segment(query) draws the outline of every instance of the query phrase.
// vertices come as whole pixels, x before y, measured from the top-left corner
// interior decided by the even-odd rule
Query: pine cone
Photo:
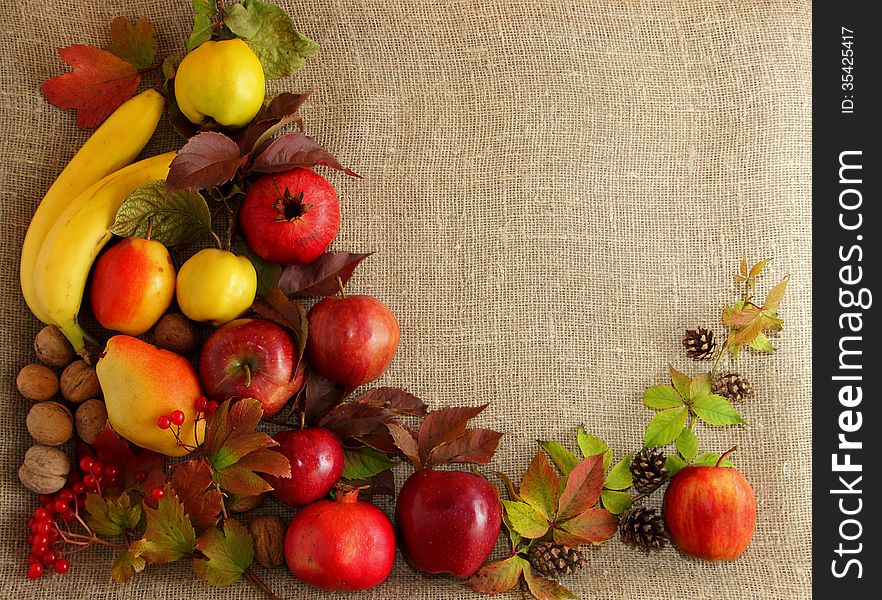
[[[619,525],[622,541],[627,544],[637,546],[648,552],[652,550],[660,550],[664,548],[668,541],[667,533],[662,515],[657,513],[656,509],[640,507],[634,507],[622,514],[619,519]]]
[[[554,578],[568,575],[585,564],[586,560],[583,554],[575,547],[562,546],[549,542],[540,542],[531,547],[528,554],[529,562],[536,571],[543,575]]]
[[[665,454],[657,448],[644,448],[636,453],[630,464],[630,468],[634,489],[640,493],[651,493],[668,479],[668,471],[665,465]]]
[[[689,357],[697,360],[708,360],[713,358],[716,353],[716,341],[713,331],[704,328],[700,326],[694,329],[686,329],[682,341]]]
[[[712,382],[712,393],[726,397],[729,401],[740,401],[754,396],[754,390],[744,376],[736,372],[725,372],[716,374]]]

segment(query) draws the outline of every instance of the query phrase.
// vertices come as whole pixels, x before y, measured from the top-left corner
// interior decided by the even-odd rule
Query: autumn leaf
[[[465,582],[466,587],[476,592],[489,595],[504,593],[512,589],[518,582],[524,569],[529,569],[529,564],[525,565],[525,560],[516,555],[505,559],[489,563],[482,567]]]
[[[785,294],[789,281],[789,276],[787,276],[771,290],[766,297],[763,307],[763,311],[776,311]]]
[[[536,539],[542,537],[548,531],[549,523],[547,519],[535,509],[525,502],[511,501],[501,499],[507,517],[512,527],[522,536],[529,539]]]
[[[146,528],[143,538],[134,542],[131,547],[134,554],[143,558],[149,563],[163,563],[172,562],[184,556],[191,555],[196,546],[196,533],[182,505],[169,484],[164,487],[165,495],[158,502],[157,508],[146,507]]]
[[[418,446],[415,438],[411,432],[398,422],[394,421],[385,424],[391,435],[395,445],[402,453],[417,469],[421,469],[423,465],[419,455]]]
[[[111,34],[112,42],[107,48],[111,53],[141,69],[147,69],[153,65],[157,52],[156,32],[154,27],[146,17],[142,16],[133,24],[124,17],[116,17],[111,24]]]
[[[285,92],[276,96],[268,103],[263,106],[251,123],[234,136],[242,154],[252,153],[269,138],[289,123],[296,123],[302,131],[302,119],[298,113],[300,108],[310,96],[312,92],[298,93],[291,93]]]
[[[314,140],[302,132],[294,132],[280,136],[274,140],[254,157],[250,170],[259,173],[274,173],[286,171],[297,167],[310,168],[317,166],[325,166],[342,172],[353,177],[362,178],[359,174],[344,166],[331,154]]]
[[[558,442],[552,441],[540,441],[539,444],[541,448],[547,452],[552,461],[563,474],[565,476],[569,475],[573,468],[578,464],[579,460],[575,455]]]
[[[422,416],[426,414],[427,410],[427,406],[424,402],[414,395],[400,388],[390,387],[379,387],[368,390],[355,399],[354,402],[364,404],[381,407],[395,414],[418,416]]]
[[[462,435],[465,431],[469,420],[481,413],[490,404],[486,404],[475,407],[450,407],[431,412],[427,415],[421,424],[419,431],[418,440],[419,453],[422,461],[425,465],[432,450],[441,444],[452,440]]]
[[[131,580],[136,573],[141,573],[144,569],[146,565],[145,559],[136,555],[129,551],[124,551],[115,559],[111,567],[111,580],[117,583],[125,583]]]
[[[319,421],[319,425],[329,430],[342,440],[367,435],[379,429],[385,429],[385,424],[392,420],[394,416],[391,412],[379,407],[350,402],[336,406]]]
[[[214,132],[201,132],[190,138],[171,163],[166,181],[167,189],[171,192],[184,189],[198,190],[215,187],[230,181],[247,161],[247,155],[243,156],[236,142],[222,133]]]
[[[368,447],[362,447],[354,449],[344,448],[344,462],[342,478],[351,481],[366,481],[375,476],[393,467],[395,463],[385,454]]]
[[[519,490],[521,498],[545,517],[549,521],[553,519],[558,508],[558,504],[561,494],[561,486],[558,474],[549,463],[541,448],[536,453],[523,477]]]
[[[587,543],[599,544],[613,536],[617,530],[618,522],[617,516],[602,508],[589,508],[580,512],[571,518],[555,524],[554,538],[557,543],[569,546],[575,546]]]
[[[499,442],[503,434],[492,430],[479,428],[470,428],[454,439],[436,446],[430,453],[425,465],[428,468],[447,463],[463,463],[486,464],[491,461]]]
[[[531,593],[536,600],[554,600],[577,599],[577,596],[557,582],[550,580],[534,574],[529,568],[524,567],[523,572],[528,587]]]
[[[252,306],[252,310],[261,316],[278,324],[288,329],[296,343],[298,351],[298,357],[302,357],[305,351],[308,334],[308,323],[306,311],[300,304],[289,299],[276,287],[271,287],[262,300],[258,299]]]
[[[312,424],[317,424],[328,412],[341,403],[352,390],[347,386],[333,382],[329,380],[311,368],[307,373],[305,385],[304,404],[303,408],[306,422]]]
[[[82,129],[94,128],[101,124],[112,112],[133,96],[140,82],[140,76],[136,67],[109,51],[86,45],[77,44],[58,49],[58,53],[64,62],[73,67],[73,71],[55,77],[43,83],[42,90],[47,101],[59,108],[77,110],[76,126]]]
[[[193,558],[193,569],[197,576],[210,585],[223,587],[231,585],[239,580],[252,562],[254,557],[254,541],[246,528],[233,519],[225,519],[222,532],[219,528],[210,528],[201,535],[196,542],[196,547],[206,558]]]
[[[560,496],[558,504],[557,519],[564,520],[579,514],[595,504],[598,500],[604,482],[604,470],[602,456],[596,455],[585,458],[576,465],[567,478],[563,491]]]
[[[139,502],[133,502],[128,492],[114,498],[104,497],[96,493],[87,493],[85,501],[85,508],[88,515],[87,523],[92,530],[99,535],[110,536],[120,535],[127,530],[137,528],[143,511]]]
[[[223,498],[221,492],[213,487],[212,472],[207,463],[198,459],[192,459],[179,464],[175,469],[170,480],[171,485],[184,507],[185,511],[188,515],[195,530],[200,531],[216,525],[220,514],[223,509]]]
[[[338,276],[344,286],[348,283],[358,265],[373,253],[362,254],[343,252],[327,252],[308,265],[288,265],[283,270],[278,286],[285,295],[305,297],[322,296],[326,297],[336,295],[339,291],[337,280]]]

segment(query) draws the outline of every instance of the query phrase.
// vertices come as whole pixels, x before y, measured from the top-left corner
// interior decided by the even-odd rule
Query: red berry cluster
[[[54,510],[42,507],[36,509],[27,522],[30,532],[27,540],[31,545],[31,553],[28,559],[27,578],[32,579],[37,579],[49,568],[60,574],[67,573],[70,569],[70,562],[61,555],[60,551],[52,550],[52,546],[56,545],[61,535],[52,518]],[[68,488],[61,492],[70,492],[70,498],[74,497]],[[50,499],[49,502],[63,502],[60,498],[54,501]],[[65,510],[70,509],[66,505]]]
[[[201,396],[196,399],[195,404],[195,408],[197,412],[202,413],[206,415],[210,415],[218,408],[219,404],[215,401],[211,400],[210,402],[205,396]]]
[[[180,410],[175,410],[170,413],[171,414],[158,416],[157,427],[164,430],[170,428],[173,424],[179,428],[185,421],[185,414]]]

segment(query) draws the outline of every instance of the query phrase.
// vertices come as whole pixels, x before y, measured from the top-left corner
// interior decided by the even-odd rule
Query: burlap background
[[[755,384],[758,397],[740,408],[753,426],[719,432],[703,426],[700,436],[707,450],[743,445],[736,460],[758,491],[759,521],[754,541],[740,561],[710,565],[686,559],[673,548],[647,558],[614,540],[591,551],[590,566],[567,583],[586,598],[799,598],[810,594],[810,4],[806,1],[578,2],[316,0],[285,3],[303,30],[324,45],[303,73],[272,88],[317,91],[304,112],[309,130],[367,178],[357,182],[332,173],[343,199],[344,223],[336,248],[377,251],[351,282],[352,289],[382,297],[399,316],[404,336],[398,357],[382,383],[406,386],[435,404],[493,402],[482,423],[508,431],[494,465],[511,473],[523,471],[540,437],[572,441],[579,423],[608,440],[618,455],[637,447],[650,413],[639,404],[644,387],[664,380],[668,362],[697,371],[683,356],[678,341],[685,326],[717,323],[721,302],[736,293],[730,275],[742,253],[775,258],[764,285],[790,272],[793,280],[782,310],[788,323],[775,357],[745,357],[740,365]],[[105,43],[111,17],[146,15],[156,24],[164,51],[179,50],[191,23],[188,1],[79,2],[12,0],[0,6],[3,134],[0,168],[4,189],[2,263],[3,273],[0,384],[6,415],[2,446],[0,596],[140,598],[259,597],[246,583],[218,591],[193,581],[188,565],[157,567],[124,588],[107,582],[108,556],[93,552],[77,560],[70,575],[26,582],[23,521],[35,502],[18,484],[15,471],[29,442],[23,423],[28,403],[15,393],[14,375],[32,356],[31,343],[38,326],[20,299],[17,282],[18,247],[40,195],[86,136],[73,128],[73,116],[45,103],[38,84],[63,70],[53,48],[72,43]],[[389,581],[363,598],[457,598],[471,595],[448,578],[423,578],[399,560]],[[281,570],[263,575],[284,598],[321,598]],[[148,150],[167,150],[178,140],[165,128]]]

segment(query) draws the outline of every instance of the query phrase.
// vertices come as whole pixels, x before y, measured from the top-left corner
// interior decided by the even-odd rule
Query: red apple
[[[664,497],[664,517],[672,541],[687,555],[713,561],[734,559],[741,555],[749,544],[756,525],[756,501],[754,491],[745,477],[736,469],[717,466],[687,466],[676,473],[669,484]]]
[[[445,573],[464,578],[471,576],[483,565],[495,546],[500,529],[502,516],[500,501],[494,487],[483,477],[461,471],[438,471],[423,469],[412,474],[402,486],[396,504],[396,520],[403,551],[412,565],[419,570],[432,574]]]
[[[282,431],[273,436],[279,446],[271,449],[281,453],[287,457],[291,466],[291,476],[286,478],[266,476],[267,481],[273,488],[273,494],[281,502],[290,506],[302,506],[325,497],[339,480],[343,472],[344,460],[344,451],[340,441],[333,433],[322,427],[312,427],[300,430]]]
[[[336,191],[330,183],[312,170],[304,168],[296,168],[287,172],[264,175],[251,184],[240,212],[240,222],[249,247],[264,260],[279,264],[308,264],[320,256],[338,233],[340,225],[340,208]]]
[[[278,325],[264,319],[237,319],[222,326],[209,336],[200,352],[199,373],[204,390],[210,398],[220,401],[233,397],[251,397],[261,401],[265,414],[271,415],[279,411],[300,387],[302,383],[302,372],[294,374],[294,346],[288,333]]]
[[[386,370],[396,354],[400,336],[398,322],[389,308],[375,297],[361,295],[342,295],[338,297],[326,298],[316,304],[308,313],[309,335],[307,342],[308,363],[317,371],[332,381],[356,387],[375,380]]]

